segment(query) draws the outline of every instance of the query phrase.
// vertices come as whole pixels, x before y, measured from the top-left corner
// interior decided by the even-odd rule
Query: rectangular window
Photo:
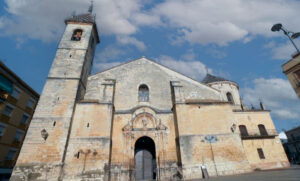
[[[21,90],[18,88],[16,87],[15,86],[11,95],[13,97],[17,99],[18,99],[20,94],[21,94]]]
[[[294,72],[295,75],[298,79],[300,82],[300,70],[298,70]]]
[[[292,140],[295,141],[296,140],[294,134],[291,134]]]
[[[22,124],[26,124],[29,118],[29,115],[25,114],[22,116],[21,122]]]
[[[4,108],[3,114],[7,116],[10,116],[14,108],[15,107],[9,106],[11,105],[6,105],[5,110]]]
[[[0,136],[3,136],[6,128],[8,126],[6,124],[0,123]]]
[[[16,149],[10,149],[6,157],[5,156],[5,160],[13,160],[17,151]]]
[[[265,159],[265,158],[262,148],[259,148],[257,149],[258,153],[260,159]]]
[[[27,104],[27,107],[33,108],[34,104],[35,104],[35,100],[32,98],[30,98]]]
[[[20,142],[24,134],[24,131],[20,130],[17,130],[15,135],[14,140],[16,142]]]

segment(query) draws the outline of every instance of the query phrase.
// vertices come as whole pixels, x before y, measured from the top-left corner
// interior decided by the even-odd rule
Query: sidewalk
[[[258,171],[240,175],[225,176],[215,177],[211,177],[210,179],[206,179],[206,180],[211,181],[300,181],[300,165],[292,165],[291,167],[283,169],[272,170]]]

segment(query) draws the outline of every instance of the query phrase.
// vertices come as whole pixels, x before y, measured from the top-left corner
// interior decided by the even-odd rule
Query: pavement
[[[208,179],[205,180],[210,181],[300,181],[300,168],[299,164],[294,166],[289,167],[291,168],[275,170],[261,171],[257,171],[245,174],[239,175],[228,176],[212,177]]]

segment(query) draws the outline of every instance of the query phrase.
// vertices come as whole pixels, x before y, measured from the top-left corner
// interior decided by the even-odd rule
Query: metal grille
[[[135,156],[136,166],[136,180],[148,180],[153,179],[153,158],[151,153],[147,150],[141,150],[137,152]]]

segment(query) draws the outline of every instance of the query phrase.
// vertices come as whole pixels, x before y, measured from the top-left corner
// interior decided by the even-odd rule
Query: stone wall
[[[70,139],[68,146],[64,169],[64,180],[79,180],[87,178],[95,178],[103,180],[108,176],[107,168],[109,165],[110,156],[111,140],[111,132],[112,110],[112,106],[103,104],[91,103],[79,103],[76,107]]]
[[[289,163],[281,142],[278,136],[277,132],[270,115],[269,111],[236,111],[235,114],[235,118],[238,127],[240,125],[245,125],[248,131],[249,138],[243,139],[243,146],[245,150],[247,157],[252,169],[269,169],[289,167]],[[268,134],[267,136],[261,136],[258,126],[260,124],[264,125]],[[266,159],[260,159],[257,149],[262,148],[265,158]]]
[[[93,54],[95,46],[91,46],[90,40],[94,33],[93,25],[89,24],[68,24],[65,31],[59,46],[45,85],[29,128],[21,151],[15,168],[14,169],[11,180],[55,180],[62,179],[63,175],[63,168],[72,124],[76,100],[80,98],[85,91],[85,81],[90,71]],[[71,41],[72,34],[75,29],[82,29],[83,33],[80,41]]]
[[[220,82],[210,83],[209,85],[214,88],[221,91],[222,98],[227,101],[227,95],[226,95],[228,92],[231,93],[233,100],[233,102],[236,107],[240,107],[241,103],[241,99],[240,97],[238,85],[234,83],[227,81],[229,82]]]
[[[198,103],[200,104],[176,104],[176,112],[179,131],[179,137],[181,158],[184,178],[188,179],[193,178],[202,178],[202,173],[201,166],[205,166],[207,169],[210,176],[237,174],[251,171],[239,134],[231,131],[231,128],[233,124],[234,117],[231,105],[227,104],[213,104],[207,105]],[[206,138],[208,136],[215,136],[216,138],[212,143]]]

